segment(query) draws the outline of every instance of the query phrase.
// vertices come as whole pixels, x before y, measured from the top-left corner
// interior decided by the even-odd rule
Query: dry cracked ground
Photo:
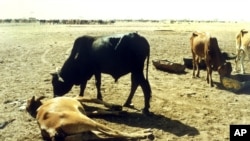
[[[31,24],[0,24],[0,93],[0,123],[11,120],[13,121],[0,130],[0,140],[7,141],[42,140],[38,126],[35,120],[30,115],[25,112],[24,108],[26,101],[34,95],[39,96],[43,95],[52,99],[51,72],[55,71],[58,66],[60,68],[70,53],[74,40],[81,35],[107,35],[119,33],[135,32],[136,31],[147,38],[151,47],[151,52],[149,70],[149,79],[152,89],[151,111],[155,114],[152,116],[145,116],[139,111],[125,108],[123,109],[129,112],[126,116],[113,116],[94,118],[97,121],[118,130],[128,132],[132,132],[143,129],[152,128],[156,141],[225,141],[229,140],[229,126],[232,124],[249,124],[250,118],[250,92],[248,88],[238,93],[232,92],[223,88],[219,80],[218,73],[213,71],[213,78],[216,85],[212,88],[205,82],[206,72],[201,70],[201,78],[197,79],[192,78],[192,70],[186,68],[184,74],[178,74],[165,72],[157,70],[152,64],[152,60],[159,59],[167,59],[174,62],[183,64],[183,57],[187,57],[191,56],[189,41],[189,37],[193,31],[207,31],[217,38],[221,49],[228,52],[235,53],[235,34],[243,28],[250,29],[247,24],[241,23],[176,23],[172,24],[165,22],[152,23],[148,22],[141,23],[137,22],[117,22],[112,25],[40,25],[35,23]],[[102,82],[102,89],[104,100],[113,103],[122,105],[125,101],[128,95],[130,88],[130,75],[122,76],[116,84],[110,75],[103,75]],[[88,81],[85,96],[96,98],[96,91],[93,78]],[[134,98],[133,103],[137,109],[143,108],[143,94],[139,87]],[[76,96],[79,92],[79,87],[75,86],[67,96]],[[250,67],[248,59],[245,62],[247,76],[250,72]],[[233,66],[235,61],[231,61]]]

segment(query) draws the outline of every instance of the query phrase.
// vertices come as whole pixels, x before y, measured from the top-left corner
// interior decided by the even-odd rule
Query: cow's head
[[[52,77],[52,83],[53,87],[54,97],[59,96],[61,96],[65,94],[70,91],[73,86],[73,84],[65,81],[60,75],[59,72],[54,72],[56,73],[51,73]]]
[[[218,67],[218,72],[220,76],[220,77],[229,76],[231,75],[232,70],[232,66],[230,62],[225,62],[224,64]]]
[[[42,104],[41,100],[45,98],[44,96],[41,96],[38,98],[36,100],[34,95],[31,99],[27,100],[26,110],[32,117],[36,118],[37,112],[37,110]]]
[[[240,32],[242,37],[244,36],[244,34],[248,33],[248,31],[244,29],[243,28]]]

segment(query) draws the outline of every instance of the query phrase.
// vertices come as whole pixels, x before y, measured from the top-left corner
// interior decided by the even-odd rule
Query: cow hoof
[[[233,72],[234,73],[239,73],[239,70],[234,69]]]
[[[98,96],[97,99],[103,101],[103,98]]]
[[[110,110],[115,111],[122,111],[122,106],[118,105],[112,105],[110,108]]]
[[[150,113],[148,109],[143,109],[142,112],[144,115],[149,116],[153,116],[154,115],[151,111]]]
[[[122,106],[130,108],[134,108],[134,104],[132,103],[126,103]]]
[[[244,70],[243,72],[239,72],[242,74],[245,74]]]
[[[147,137],[149,140],[153,140],[151,141],[155,140],[155,136],[152,134],[151,134]]]

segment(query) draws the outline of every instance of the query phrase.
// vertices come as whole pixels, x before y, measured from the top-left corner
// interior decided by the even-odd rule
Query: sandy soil
[[[234,38],[236,33],[243,28],[250,29],[247,24],[239,23],[177,23],[173,24],[165,23],[129,23],[116,23],[113,25],[90,25],[80,26],[58,25],[20,24],[0,24],[0,73],[1,77],[0,82],[0,123],[12,119],[16,119],[0,130],[0,140],[7,141],[42,140],[38,126],[35,120],[23,110],[26,100],[34,95],[38,96],[42,95],[52,98],[52,89],[50,73],[55,71],[56,67],[61,67],[71,50],[75,38],[82,35],[107,35],[115,33],[122,33],[138,31],[139,33],[147,38],[151,46],[151,54],[149,70],[149,78],[152,89],[151,111],[155,114],[149,117],[142,115],[140,111],[123,108],[130,113],[124,117],[108,116],[110,117],[95,118],[95,120],[116,129],[128,132],[133,132],[141,129],[152,128],[155,136],[155,140],[162,141],[185,141],[189,140],[194,141],[225,141],[229,140],[229,124],[250,124],[250,112],[249,108],[250,104],[249,90],[245,90],[237,94],[224,89],[220,83],[217,72],[213,72],[213,79],[216,85],[211,89],[205,80],[206,72],[201,70],[201,79],[192,79],[192,70],[186,69],[184,74],[178,74],[163,72],[156,69],[152,64],[152,60],[157,59],[167,59],[174,62],[183,64],[183,57],[191,56],[189,43],[189,39],[191,32],[196,30],[203,31],[208,31],[218,39],[220,48],[224,51],[231,52],[235,52],[235,43]],[[108,75],[103,75],[102,82],[102,89],[104,100],[113,103],[122,105],[125,101],[128,95],[130,88],[130,75],[122,76],[117,83]],[[139,109],[143,108],[143,94],[139,87],[133,100],[135,107]],[[93,78],[88,83],[85,95],[89,97],[96,97],[96,91]],[[67,96],[76,96],[79,92],[79,87],[74,87]],[[250,68],[249,61],[246,61],[246,72],[250,74]]]

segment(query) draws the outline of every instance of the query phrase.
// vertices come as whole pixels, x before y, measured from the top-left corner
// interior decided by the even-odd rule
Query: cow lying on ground
[[[238,66],[239,60],[240,62],[240,73],[244,74],[245,72],[244,64],[244,60],[247,55],[248,59],[250,59],[249,52],[250,54],[250,33],[247,32],[249,31],[247,31],[243,29],[236,35],[236,53],[237,57],[235,61],[236,65],[235,66],[235,70],[233,71],[238,72],[239,72]]]
[[[132,105],[132,99],[137,88],[140,84],[144,94],[144,107],[143,111],[146,115],[149,113],[151,93],[150,85],[148,79],[148,67],[149,63],[150,47],[148,41],[143,37],[136,33],[129,33],[122,35],[117,35],[101,37],[85,36],[80,37],[75,40],[73,48],[71,53],[69,57],[65,62],[60,71],[52,74],[52,81],[54,96],[61,96],[65,94],[70,91],[73,85],[80,85],[80,96],[83,96],[87,81],[94,75],[96,80],[97,96],[98,99],[102,99],[101,90],[101,73],[110,74],[116,81],[122,76],[126,74],[131,73],[131,90],[129,96],[126,101],[124,105],[128,107]],[[144,64],[147,57],[146,78],[143,73]]]
[[[40,97],[36,100],[34,96],[29,100],[27,101],[27,105],[26,109],[30,114],[31,116],[35,117],[41,130],[41,134],[44,140],[67,140],[67,137],[73,136],[79,134],[83,135],[90,132],[96,136],[90,136],[88,135],[83,137],[81,136],[75,136],[73,140],[75,141],[85,139],[83,140],[107,138],[108,137],[124,139],[126,138],[131,139],[142,138],[146,138],[153,134],[149,129],[140,132],[128,133],[118,131],[110,128],[102,124],[96,122],[88,117],[87,116],[84,108],[81,102],[96,102],[95,100],[83,98],[83,97],[76,98],[64,97],[58,97],[42,102],[40,101],[45,97]]]
[[[230,62],[226,62],[222,55],[218,45],[217,39],[214,37],[210,37],[212,36],[208,33],[202,32],[193,32],[191,38],[190,38],[192,57],[193,55],[193,77],[199,77],[200,71],[198,63],[199,63],[200,59],[204,58],[207,68],[207,78],[206,78],[208,85],[209,83],[212,88],[213,86],[212,73],[212,69],[218,71],[220,77],[226,76],[230,76],[232,69],[231,63]],[[197,67],[197,73],[195,76],[195,70]]]

